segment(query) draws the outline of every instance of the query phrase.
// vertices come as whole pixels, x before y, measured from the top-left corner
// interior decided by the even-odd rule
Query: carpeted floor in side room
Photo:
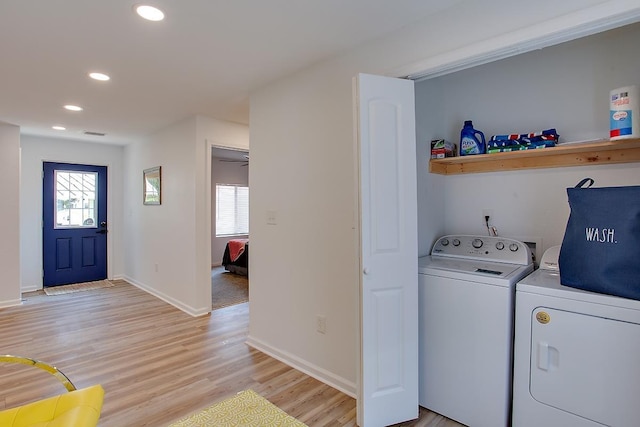
[[[212,295],[212,310],[246,302],[248,301],[249,284],[248,277],[232,273],[225,270],[223,266],[212,267],[211,273]]]

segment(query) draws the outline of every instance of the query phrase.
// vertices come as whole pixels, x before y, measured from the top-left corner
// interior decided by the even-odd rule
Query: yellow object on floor
[[[43,399],[17,407],[0,411],[0,427],[95,427],[99,419],[104,398],[104,391],[101,385],[96,385],[78,390],[68,377],[54,366],[38,360],[22,356],[6,355],[0,355],[0,363],[19,364],[36,367],[49,373],[59,380],[68,392],[57,396]]]
[[[0,426],[7,427],[82,427],[96,426],[100,416],[104,395],[104,391],[100,384],[34,402],[18,407],[0,411]]]
[[[170,425],[170,427],[225,427],[230,426],[257,427],[271,427],[275,426],[286,427],[308,427],[304,424],[292,417],[252,390],[246,390],[233,397],[222,401],[199,412]]]

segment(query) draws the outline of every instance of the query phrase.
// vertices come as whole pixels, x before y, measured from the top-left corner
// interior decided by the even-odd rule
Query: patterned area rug
[[[233,426],[254,427],[269,427],[273,426],[292,427],[307,427],[305,424],[290,416],[267,400],[251,390],[246,390],[233,397],[222,401],[199,412],[170,425],[169,427],[229,427]]]
[[[248,301],[249,285],[247,276],[240,275],[228,272],[221,266],[211,268],[211,273],[212,295],[212,310],[246,302]]]
[[[114,286],[114,283],[108,280],[99,280],[101,281],[96,281],[65,285],[58,286],[44,287],[44,292],[48,295],[60,295],[91,290],[110,287]]]

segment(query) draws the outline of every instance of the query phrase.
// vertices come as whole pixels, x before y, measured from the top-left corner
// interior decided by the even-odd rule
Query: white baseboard
[[[12,300],[0,301],[0,308],[4,308],[9,307],[18,306],[22,304],[22,299],[18,299],[16,300]]]
[[[29,286],[25,286],[21,287],[21,293],[35,292],[36,291],[44,289],[40,286],[34,285],[27,285]]]
[[[206,315],[211,311],[211,306],[207,307],[196,308],[186,305],[170,296],[167,295],[149,286],[135,280],[125,275],[120,278],[125,280],[133,285],[146,292],[162,300],[188,314],[195,317]]]
[[[356,386],[354,382],[349,381],[311,363],[287,352],[281,351],[260,340],[249,336],[246,341],[247,345],[268,355],[328,385],[340,391],[353,398],[356,398]]]

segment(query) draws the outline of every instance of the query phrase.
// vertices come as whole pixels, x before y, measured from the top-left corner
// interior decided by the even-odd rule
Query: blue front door
[[[106,279],[107,275],[107,167],[99,166],[45,162],[43,180],[43,251],[44,287]]]

